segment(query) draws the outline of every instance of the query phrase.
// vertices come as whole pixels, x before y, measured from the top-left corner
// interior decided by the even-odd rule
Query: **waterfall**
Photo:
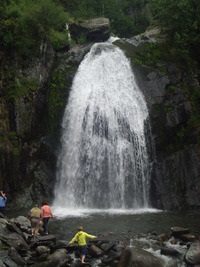
[[[69,29],[69,24],[66,23],[66,28],[65,26],[67,33],[68,41],[70,44],[71,40],[71,35]]]
[[[62,129],[61,149],[58,161],[57,181],[55,187],[55,206],[71,208],[124,209],[132,209],[148,207],[148,197],[150,173],[150,162],[147,149],[147,138],[145,134],[145,129],[148,122],[148,110],[143,96],[137,84],[129,61],[121,50],[112,44],[106,43],[93,44],[90,51],[82,61],[74,78],[70,94],[63,118]]]

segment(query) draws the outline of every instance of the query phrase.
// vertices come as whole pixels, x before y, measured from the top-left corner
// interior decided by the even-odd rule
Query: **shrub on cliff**
[[[182,61],[182,64],[190,65],[191,68],[195,61],[200,65],[200,38],[199,31],[200,21],[199,17],[200,5],[199,1],[195,0],[181,0],[177,1],[171,0],[166,1],[160,0],[152,0],[152,9],[154,18],[162,28],[168,39],[169,46],[169,50],[174,53],[174,56],[178,59]]]
[[[5,56],[16,59],[21,59],[24,61],[34,56],[37,52],[42,41],[50,41],[57,44],[56,38],[63,40],[64,39],[59,37],[66,32],[65,28],[65,24],[69,19],[69,15],[64,11],[63,7],[57,4],[52,0],[20,0],[16,1],[5,1],[1,4],[0,13],[1,20],[0,21],[0,50],[4,52]],[[52,35],[52,32],[57,32],[57,34]],[[67,34],[66,36],[66,44],[67,42]]]

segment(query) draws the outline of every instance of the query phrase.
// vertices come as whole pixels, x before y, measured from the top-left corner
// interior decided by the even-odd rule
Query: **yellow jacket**
[[[92,235],[85,233],[87,232],[80,231],[79,230],[69,243],[70,244],[75,243],[73,242],[78,242],[79,247],[80,246],[82,246],[86,245],[86,241],[88,237],[89,238],[93,239],[97,237]]]
[[[39,218],[43,217],[42,216],[42,211],[37,207],[33,207],[30,211],[30,217]]]

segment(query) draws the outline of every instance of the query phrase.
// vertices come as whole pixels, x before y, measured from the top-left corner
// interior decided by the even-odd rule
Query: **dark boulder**
[[[84,40],[92,42],[99,42],[106,41],[110,36],[110,24],[109,19],[105,18],[94,18],[96,19],[86,20],[80,23],[74,23],[69,26],[70,33],[72,37],[76,42],[76,43],[80,43]]]
[[[162,250],[160,251],[161,255],[176,256],[180,255],[179,254],[179,253],[176,249],[164,247],[160,249]]]
[[[185,255],[185,261],[189,266],[194,265],[200,264],[200,242],[194,242],[194,244],[193,242],[188,250]]]
[[[25,241],[21,235],[17,233],[11,233],[4,235],[0,235],[0,239],[2,242],[3,243],[10,247],[14,247],[18,252],[21,251],[19,252],[27,251],[29,248],[28,244]]]
[[[163,260],[158,258],[152,254],[140,248],[136,247],[127,247],[123,252],[120,259],[118,266],[119,267],[130,267],[134,266],[141,267],[147,267],[145,266],[152,267],[164,267],[165,265],[164,261]]]
[[[25,260],[22,258],[14,247],[11,247],[8,251],[8,256],[19,266],[25,266],[26,264]]]
[[[103,255],[104,253],[104,251],[100,248],[94,245],[91,245],[89,249],[89,253],[94,257],[98,257]]]
[[[179,237],[184,234],[188,234],[189,233],[189,229],[188,228],[178,227],[171,227],[171,231],[173,236],[178,237]]]

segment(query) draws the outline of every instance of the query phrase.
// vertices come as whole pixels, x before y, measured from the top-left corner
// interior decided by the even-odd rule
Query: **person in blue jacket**
[[[7,198],[5,192],[1,191],[0,191],[0,213],[4,214],[5,216],[5,209]]]

